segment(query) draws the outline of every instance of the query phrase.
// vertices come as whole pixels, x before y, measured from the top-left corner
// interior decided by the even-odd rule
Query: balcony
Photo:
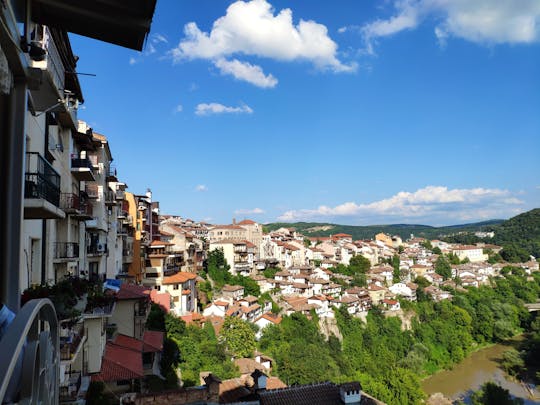
[[[115,194],[112,190],[108,190],[104,192],[104,195],[105,205],[110,206],[116,205],[117,203],[115,196]]]
[[[119,200],[124,200],[125,198],[125,192],[122,190],[117,190],[116,193],[116,199]]]
[[[71,373],[64,383],[59,388],[59,403],[80,403],[81,400],[83,402],[90,384],[91,378],[90,376],[83,376],[81,372],[74,372],[76,373]]]
[[[99,196],[99,189],[97,184],[95,183],[85,184],[85,191],[89,199],[97,199]]]
[[[30,67],[34,68],[33,75],[38,77],[41,84],[38,88],[31,90],[33,104],[36,111],[45,111],[60,105],[58,100],[64,98],[64,94],[62,90],[65,88],[65,69],[56,45],[48,28],[44,26],[37,26],[33,34],[35,39],[31,43],[31,49],[30,53],[39,51],[45,54],[32,57],[29,63]]]
[[[71,162],[71,172],[74,177],[80,181],[96,181],[93,173],[93,165],[90,159],[86,157],[72,157]]]
[[[108,231],[107,226],[108,225],[101,220],[96,217],[92,217],[94,218],[85,221],[85,225],[87,230],[94,230],[106,232]]]
[[[110,167],[106,167],[106,181],[109,182],[118,182],[117,174],[117,170],[115,166],[113,165],[108,166]]]
[[[164,270],[164,276],[170,276],[175,274],[179,272],[180,270],[180,266],[178,265],[174,265],[170,264],[172,265],[167,265]]]
[[[65,218],[64,212],[59,209],[60,201],[60,176],[49,163],[38,152],[28,152],[26,155],[26,166],[24,190],[24,219],[58,219]]]
[[[73,360],[81,348],[83,342],[85,337],[84,323],[80,322],[71,329],[67,330],[61,330],[61,335],[64,334],[66,335],[60,337],[60,357],[62,361],[69,361]]]
[[[87,253],[88,255],[101,256],[106,253],[107,253],[107,244],[105,243],[94,243],[87,246]]]
[[[70,261],[79,260],[79,244],[74,242],[54,242],[54,261],[61,261],[65,260]]]
[[[80,220],[86,220],[92,218],[93,210],[92,204],[75,194],[69,193],[62,193],[60,199],[60,206],[64,211],[66,213]]]

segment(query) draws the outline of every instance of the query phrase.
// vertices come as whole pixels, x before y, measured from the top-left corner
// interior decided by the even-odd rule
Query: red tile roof
[[[246,219],[238,223],[238,225],[251,225],[256,224],[256,222],[252,220]]]
[[[171,297],[169,293],[165,292],[161,293],[156,290],[152,289],[150,293],[151,301],[161,306],[167,313],[170,312],[170,307]]]
[[[119,346],[133,350],[141,352],[143,347],[143,341],[134,338],[123,334],[118,334],[113,342],[114,345]]]
[[[150,294],[150,288],[130,283],[122,283],[118,292],[116,296],[118,300],[124,300],[135,299],[148,298]]]
[[[92,377],[92,381],[105,381],[103,382],[136,379],[144,377],[142,362],[142,351],[138,351],[108,342],[105,351],[100,372]]]
[[[196,274],[192,273],[184,272],[179,272],[171,276],[165,277],[163,279],[162,284],[178,284],[183,283],[189,280],[193,280],[197,278]]]
[[[157,331],[153,331],[145,330],[143,337],[143,352],[157,352],[162,351],[163,348],[164,332]]]

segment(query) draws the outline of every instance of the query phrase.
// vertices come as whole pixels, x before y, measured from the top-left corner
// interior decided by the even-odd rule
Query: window
[[[179,289],[179,285],[178,284],[174,284],[173,287],[174,290],[178,290]]]

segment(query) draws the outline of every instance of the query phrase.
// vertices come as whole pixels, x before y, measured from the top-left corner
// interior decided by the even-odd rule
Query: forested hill
[[[398,235],[404,240],[410,238],[411,234],[417,237],[422,237],[430,239],[442,238],[442,237],[464,232],[470,233],[491,230],[496,226],[504,222],[504,220],[492,220],[476,223],[439,227],[434,227],[425,225],[407,224],[378,225],[362,226],[342,225],[326,223],[312,223],[308,222],[286,223],[272,223],[264,225],[265,231],[269,232],[283,227],[295,229],[306,236],[329,236],[334,234],[343,233],[352,235],[353,239],[373,239],[376,234],[383,232],[392,235]]]
[[[536,257],[540,257],[540,207],[527,212],[523,213],[503,222],[497,226],[493,227],[495,234],[494,238],[492,239],[493,243],[504,246],[506,251],[512,250],[518,256],[523,256],[523,250]]]

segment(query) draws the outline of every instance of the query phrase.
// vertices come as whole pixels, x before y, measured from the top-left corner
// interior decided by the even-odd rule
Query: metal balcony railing
[[[87,248],[87,253],[90,254],[104,255],[107,251],[107,244],[105,243],[98,243],[96,244],[90,244]]]
[[[26,152],[26,161],[25,184],[24,194],[25,198],[41,198],[46,200],[55,206],[59,206],[60,202],[60,176],[50,164],[37,152]]]
[[[73,356],[77,351],[81,342],[84,337],[85,333],[84,324],[79,322],[72,330],[68,331],[68,336],[60,338],[60,354],[61,360],[72,360]]]
[[[79,258],[79,244],[74,242],[55,242],[54,247],[54,259],[72,259]]]
[[[26,303],[9,326],[0,343],[0,403],[15,401],[19,403],[39,403],[58,404],[59,398],[59,341],[57,316],[52,302],[48,299],[36,299]]]
[[[82,158],[76,157],[71,159],[71,167],[74,168],[85,168],[92,169],[93,167],[91,160],[88,158]]]

